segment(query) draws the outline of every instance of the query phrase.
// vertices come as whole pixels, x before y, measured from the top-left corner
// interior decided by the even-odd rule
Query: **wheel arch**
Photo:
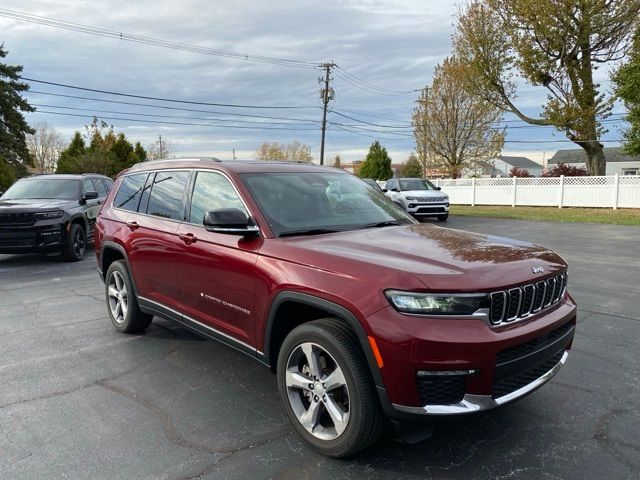
[[[121,245],[112,241],[104,241],[100,249],[99,266],[102,279],[105,280],[106,273],[112,262],[119,260],[124,260],[135,294],[137,295],[138,291],[125,248]]]
[[[304,293],[292,291],[284,291],[275,296],[271,304],[265,329],[264,348],[264,361],[275,371],[280,346],[288,333],[294,328],[304,323],[328,316],[332,316],[345,321],[355,333],[369,368],[370,373],[383,404],[385,403],[386,395],[383,379],[374,354],[371,348],[368,337],[360,321],[351,311],[340,305],[325,299]],[[291,308],[302,308],[305,314],[311,313],[311,315],[303,316],[301,320],[287,321],[286,315]]]

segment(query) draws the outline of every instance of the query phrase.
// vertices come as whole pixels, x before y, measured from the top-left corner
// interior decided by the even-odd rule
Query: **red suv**
[[[107,308],[115,328],[123,332],[143,331],[155,315],[171,319],[252,357],[274,370],[285,412],[298,433],[320,453],[338,457],[351,455],[373,443],[381,434],[385,416],[402,427],[435,416],[463,414],[491,409],[525,396],[550,379],[565,364],[574,334],[577,307],[567,292],[567,264],[557,255],[541,246],[418,223],[383,194],[356,177],[341,170],[307,164],[254,161],[222,162],[204,159],[144,162],[122,173],[98,215],[95,246],[100,273],[105,282]]]

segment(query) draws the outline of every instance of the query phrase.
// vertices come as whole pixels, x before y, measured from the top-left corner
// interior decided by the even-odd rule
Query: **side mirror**
[[[386,193],[387,192],[389,191],[385,188],[382,188],[382,192]]]
[[[217,233],[248,236],[257,235],[260,229],[253,223],[245,212],[237,208],[221,208],[207,212],[203,220],[203,224],[206,230]]]
[[[439,191],[441,190],[441,187],[437,186],[434,188]]]
[[[88,191],[84,193],[83,198],[83,199],[87,200],[94,199],[98,198],[99,194],[95,191]]]

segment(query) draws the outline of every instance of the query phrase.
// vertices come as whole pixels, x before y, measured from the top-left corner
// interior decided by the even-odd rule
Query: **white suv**
[[[447,194],[441,191],[440,187],[437,187],[428,180],[419,178],[395,178],[389,180],[382,191],[406,211],[415,217],[437,217],[439,221],[443,222],[447,220],[449,213],[449,198]]]

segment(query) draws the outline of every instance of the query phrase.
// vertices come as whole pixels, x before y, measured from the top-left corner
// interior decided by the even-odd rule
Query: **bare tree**
[[[310,146],[301,143],[297,140],[295,140],[289,144],[280,144],[276,142],[271,143],[267,142],[263,143],[256,151],[256,158],[259,160],[286,161],[301,162],[312,162],[313,158],[310,152]]]
[[[171,146],[170,142],[162,137],[162,135],[159,135],[158,138],[148,149],[147,160],[156,160],[165,158],[169,158],[171,154]]]
[[[612,105],[611,96],[594,81],[593,72],[604,64],[621,59],[629,47],[633,28],[638,22],[639,0],[471,0],[459,15],[454,42],[456,54],[469,65],[468,76],[470,90],[503,110],[514,114],[523,121],[533,125],[554,126],[570,140],[584,149],[588,167],[593,175],[604,175],[606,162],[602,143],[598,140],[605,130],[600,122],[610,114]],[[516,104],[517,86],[522,81],[546,88],[549,93],[539,118],[526,115]]]
[[[499,154],[504,143],[504,136],[502,131],[494,127],[501,119],[501,110],[490,103],[467,92],[465,86],[466,66],[453,57],[446,59],[436,67],[432,87],[421,96],[412,116],[418,159],[424,167],[423,172],[430,168],[438,170],[454,178],[459,178],[465,170],[475,168],[478,163],[483,162]]]
[[[39,122],[34,125],[34,133],[26,136],[27,146],[34,160],[33,167],[28,168],[31,172],[41,174],[47,174],[55,172],[60,152],[63,150],[63,142],[59,134],[54,127],[45,122]]]

